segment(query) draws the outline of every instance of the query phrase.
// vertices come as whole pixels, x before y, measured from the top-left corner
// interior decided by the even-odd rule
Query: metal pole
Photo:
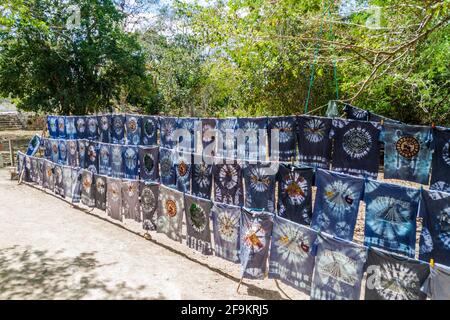
[[[10,157],[10,161],[12,168],[14,165],[14,161],[13,148],[12,144],[11,139],[8,140],[9,146]]]

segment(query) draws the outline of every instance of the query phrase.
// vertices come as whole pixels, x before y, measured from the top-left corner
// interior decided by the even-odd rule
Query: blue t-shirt
[[[97,116],[98,127],[99,137],[98,136],[99,142],[107,143],[111,143],[111,131],[110,133],[111,125],[111,115],[99,115],[101,116]]]
[[[136,179],[138,176],[138,151],[137,146],[133,146],[129,145],[124,147],[123,152],[124,171],[125,175],[124,177],[127,179]]]
[[[291,161],[296,155],[296,118],[293,116],[286,116],[282,117],[272,117],[268,118],[269,155],[271,156],[271,159],[277,159],[280,161]],[[272,130],[278,130],[278,139],[276,139],[277,137],[272,135]],[[277,149],[272,140],[278,140],[278,148]]]
[[[145,145],[156,145],[157,143],[157,134],[159,122],[157,116],[143,116],[142,119],[141,140],[142,144]]]
[[[124,144],[125,142],[125,116],[123,115],[117,114],[119,115],[112,115],[112,121],[111,125],[112,125],[110,133],[111,133],[111,142],[115,144]]]
[[[240,261],[239,258],[240,240],[239,242],[241,207],[214,202],[211,211],[213,225],[213,229],[215,250],[215,255],[229,261],[237,263]]]
[[[141,143],[141,131],[142,117],[134,115],[128,114],[126,116],[126,128],[127,144],[130,145],[140,145]]]
[[[433,128],[433,140],[432,144],[433,148],[432,169],[431,184],[430,189],[443,191],[450,192],[450,128]]]
[[[141,180],[159,181],[159,146],[153,146],[149,147],[139,146],[138,149],[139,156],[140,172],[140,176]]]
[[[246,208],[261,209],[271,212],[275,212],[275,180],[278,167],[277,163],[271,162],[259,162],[256,164],[251,164],[246,161],[243,172],[245,183],[245,204]]]
[[[176,186],[176,175],[174,159],[174,155],[172,150],[161,147],[159,149],[160,172],[160,177],[161,183],[167,186]]]

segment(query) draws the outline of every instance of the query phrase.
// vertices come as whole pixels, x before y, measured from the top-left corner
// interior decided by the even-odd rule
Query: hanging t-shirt
[[[159,150],[160,172],[160,180],[163,185],[170,186],[176,186],[176,173],[174,161],[174,152],[170,149],[160,147]]]
[[[73,187],[74,179],[76,178],[73,173],[74,172],[73,168],[72,168],[68,166],[64,166],[63,169],[63,181],[64,193],[66,197],[72,198],[73,196]]]
[[[334,138],[333,147],[333,154],[332,167],[334,171],[341,172],[362,177],[368,177],[376,179],[378,174],[380,145],[379,137],[381,128],[380,124],[366,121],[351,120],[333,119],[332,123],[333,127],[330,134]]]
[[[175,156],[176,182],[177,189],[182,192],[190,193],[191,185],[190,187],[191,182],[192,160],[192,153],[181,153],[175,152]]]
[[[86,139],[96,141],[98,140],[98,126],[97,117],[95,116],[87,116],[86,119],[87,130],[86,133]]]
[[[159,180],[159,146],[146,147],[140,146],[138,148],[139,157],[140,171],[140,179],[144,180],[155,181]]]
[[[60,165],[55,165],[54,173],[55,177],[55,186],[54,190],[55,194],[59,195],[64,198],[65,196],[64,190],[64,186],[63,167]]]
[[[51,149],[51,153],[50,160],[54,163],[58,163],[59,159],[59,144],[57,139],[50,139]]]
[[[268,118],[268,128],[269,154],[272,160],[287,161],[291,161],[296,155],[296,118],[292,116],[286,116],[284,117],[272,117]],[[276,145],[275,141],[279,141]],[[273,132],[272,130],[277,130]]]
[[[50,161],[46,160],[45,162],[44,169],[44,188],[46,188],[52,191],[54,190],[55,183],[54,180],[54,164]]]
[[[173,189],[172,189],[160,184],[158,207],[157,232],[163,233],[168,237],[174,241],[181,242],[182,238],[182,223],[184,211],[184,202],[183,193]]]
[[[317,189],[313,214],[312,219],[312,228],[349,241],[353,239],[354,230],[358,214],[360,200],[362,199],[364,190],[364,179],[322,170],[318,169],[316,173],[316,183]]]
[[[76,121],[76,117],[72,116],[66,116],[65,119],[66,137],[68,139],[77,139]]]
[[[217,155],[220,157],[232,158],[236,157],[237,152],[236,149],[236,136],[237,122],[237,118],[227,118],[223,119],[217,119],[217,126],[218,129],[217,134]]]
[[[123,115],[117,114],[119,115],[113,115],[111,116],[112,120],[110,133],[111,135],[111,142],[115,144],[124,144],[125,142],[125,116]]]
[[[38,182],[41,187],[43,187],[44,171],[44,165],[45,159],[43,158],[38,158],[37,161],[37,167],[39,178],[39,182]]]
[[[201,120],[202,132],[202,146],[203,154],[207,156],[214,156],[216,153],[216,144],[217,138],[216,140],[217,132],[217,119],[213,118],[202,118]]]
[[[364,266],[367,256],[367,249],[354,243],[347,241],[319,235],[318,240],[313,248],[313,252],[316,253],[315,262],[315,268],[312,285],[311,296],[312,300],[360,300],[361,283]]]
[[[415,182],[423,184],[428,184],[429,180],[429,174],[431,163],[431,132],[430,127],[416,126],[412,126],[401,124],[385,123],[383,127],[381,138],[384,143],[384,179],[398,179]]]
[[[435,264],[434,268],[431,268],[429,277],[427,279],[424,283],[422,287],[422,291],[432,300],[450,300],[450,268],[439,264]]]
[[[58,141],[58,156],[59,154],[58,160],[58,164],[65,165],[67,164],[67,145],[66,140],[62,139],[61,139],[59,140]]]
[[[297,119],[297,130],[296,128],[298,145],[298,160],[301,164],[313,167],[328,169],[331,161],[331,147],[332,147],[330,135],[332,120],[328,118],[305,116],[299,116]]]
[[[140,144],[141,134],[141,130],[142,120],[140,116],[128,114],[126,116],[126,128],[127,144],[130,145],[138,145]]]
[[[215,255],[229,261],[237,263],[240,261],[239,258],[240,240],[239,242],[241,207],[214,202],[211,211],[212,216],[213,228],[215,251]]]
[[[35,134],[30,140],[27,148],[26,155],[33,156],[36,154],[40,147],[41,143],[41,137],[37,134]]]
[[[275,189],[276,175],[279,167],[278,163],[272,162],[258,162],[257,164],[253,164],[246,162],[243,171],[245,186],[245,206],[248,208],[259,209],[271,212],[275,212]]]
[[[262,211],[250,211],[242,208],[241,212],[240,231],[240,250],[241,274],[242,278],[260,279],[264,278],[266,272],[268,255],[273,225],[273,214]]]
[[[81,198],[82,180],[82,176],[81,174],[83,169],[77,168],[72,168],[72,203],[79,203]]]
[[[369,252],[365,268],[367,273],[367,277],[365,291],[365,300],[422,300],[426,297],[421,291],[421,286],[427,278],[429,274],[429,265],[421,261],[411,259],[373,249],[372,248]]]
[[[260,118],[238,118],[237,121],[236,143],[237,149],[237,159],[256,160],[266,160],[267,152],[267,131],[268,121],[267,117],[262,117]]]
[[[159,117],[160,139],[160,146],[163,147],[168,148],[172,148],[175,146],[174,137],[175,132],[176,128],[176,124],[177,118],[173,117]]]
[[[138,177],[138,150],[136,146],[124,146],[123,151],[124,175],[125,179],[137,179]]]
[[[89,141],[84,139],[79,139],[78,141],[77,139],[78,145],[78,164],[80,168],[86,168],[87,149]]]
[[[31,156],[28,158],[31,158],[31,178],[34,183],[39,183],[39,178],[37,164],[37,158]]]
[[[367,121],[369,117],[369,112],[360,108],[353,106],[349,104],[345,104],[343,110],[345,112],[346,116],[347,119],[358,120]]]
[[[111,132],[110,134],[111,128],[111,124],[112,118],[111,120],[111,115],[99,115],[98,117],[97,115],[98,129],[99,134],[98,137],[98,141],[101,142],[106,143],[110,143],[111,141]]]
[[[78,165],[78,145],[77,140],[67,140],[67,165],[74,167],[77,167]]]
[[[158,125],[159,121],[157,116],[143,116],[142,118],[141,141],[143,145],[157,145],[157,137]]]
[[[431,184],[430,189],[435,190],[450,192],[450,128],[434,128],[432,132],[433,132],[433,140],[432,144],[433,148],[432,165],[432,169]]]
[[[99,151],[98,150],[99,166],[99,174],[109,176],[111,175],[111,145],[106,143],[98,143]]]
[[[52,154],[52,147],[51,140],[47,138],[43,138],[42,144],[42,148],[44,153],[44,158],[48,160],[51,160]]]
[[[92,172],[88,170],[82,170],[81,175],[82,182],[81,183],[81,202],[85,205],[89,207],[95,207],[94,189],[93,182],[93,172]]]
[[[107,177],[95,174],[94,175],[94,189],[95,207],[101,210],[106,210],[106,192],[107,190],[106,181]]]
[[[242,168],[236,160],[230,163],[228,162],[213,165],[214,187],[214,198],[216,202],[242,206],[243,204]]]
[[[139,195],[139,180],[122,180],[122,198],[123,214],[126,219],[132,219],[138,222],[141,222],[140,210]]]
[[[365,222],[365,236],[364,245],[369,246],[376,247],[411,257],[415,256],[416,230],[416,219],[421,191],[414,189],[397,185],[368,180],[365,185],[364,203],[366,203]]]
[[[86,117],[82,116],[79,116],[75,118],[76,133],[77,139],[85,139],[87,135],[86,124]]]
[[[63,139],[67,138],[66,137],[65,119],[65,116],[58,116],[57,120],[58,130],[58,138]]]
[[[211,255],[212,253],[211,235],[210,228],[210,218],[212,203],[210,200],[203,199],[186,194],[184,196],[184,203],[186,219],[186,242],[187,246],[206,255]]]
[[[155,183],[150,183],[140,180],[140,195],[141,213],[143,221],[143,227],[145,230],[149,230],[153,231],[156,230],[157,216],[158,201],[159,191],[159,184]]]
[[[47,116],[47,126],[50,138],[52,138],[54,139],[58,137],[57,116]]]
[[[122,184],[121,179],[107,177],[106,184],[107,189],[106,204],[106,211],[108,216],[113,219],[117,220],[122,221],[122,195],[121,188]]]
[[[428,261],[432,258],[438,263],[450,266],[450,193],[430,190],[422,190],[422,195],[419,212],[420,216],[423,217],[422,230],[420,238],[419,260]]]
[[[312,185],[314,172],[312,168],[285,164],[280,164],[277,176],[278,184],[278,215],[294,222],[306,225],[310,225],[312,212]]]
[[[213,158],[209,157],[205,157],[202,159],[200,159],[194,155],[194,162],[192,166],[192,194],[196,196],[209,199],[211,198],[212,180]]]
[[[317,237],[317,233],[313,230],[309,228],[279,217],[275,216],[272,237],[269,262],[269,278],[278,279],[304,293],[310,294],[314,263],[314,257],[311,253],[312,246]]]
[[[86,168],[95,174],[96,173],[98,173],[99,162],[98,155],[98,148],[97,144],[99,144],[95,141],[89,141],[87,146],[86,155]]]
[[[174,147],[181,151],[188,152],[194,152],[196,140],[195,136],[199,133],[197,132],[199,123],[197,118],[177,118],[176,128],[183,131],[178,133],[178,135],[174,136],[175,141],[175,145]]]
[[[110,157],[111,169],[111,176],[114,177],[119,178],[123,178],[124,176],[124,161],[122,155],[125,147],[121,145],[110,145],[110,149],[111,153]]]

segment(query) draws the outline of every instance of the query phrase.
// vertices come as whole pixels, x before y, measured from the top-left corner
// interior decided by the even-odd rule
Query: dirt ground
[[[9,172],[5,169],[0,169],[0,299],[309,299],[309,297],[287,286],[269,279],[259,281],[245,280],[237,294],[236,289],[239,282],[239,266],[213,256],[204,256],[159,234],[152,233],[153,240],[149,241],[111,221],[104,212],[95,209],[91,212],[74,208],[62,199],[38,189],[9,180]],[[132,221],[126,221],[123,226],[142,234],[140,225]]]

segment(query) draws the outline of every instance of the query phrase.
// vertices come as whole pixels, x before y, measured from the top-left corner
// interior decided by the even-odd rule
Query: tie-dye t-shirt
[[[163,185],[160,185],[158,207],[157,232],[164,233],[168,237],[174,241],[181,242],[182,238],[182,224],[184,212],[184,200],[183,193],[178,191],[174,189],[169,188]]]
[[[213,162],[212,158],[208,157],[204,157],[203,159],[200,159],[194,155],[194,163],[192,166],[192,194],[196,196],[209,199],[211,198],[212,184],[212,174]]]
[[[369,252],[365,268],[366,268],[367,277],[365,289],[365,300],[422,300],[426,297],[421,291],[421,286],[427,278],[429,274],[429,264],[421,261],[411,259],[373,249],[372,248]]]
[[[312,199],[313,169],[308,167],[301,167],[293,165],[284,164],[280,164],[279,170],[277,175],[278,185],[278,215],[289,220],[306,225],[311,225],[312,207]]]
[[[313,230],[305,226],[300,225],[285,219],[275,216],[272,235],[269,263],[269,278],[278,279],[304,293],[310,294],[314,263],[314,257],[311,253],[312,247],[317,237],[317,233]]]
[[[110,133],[111,135],[111,142],[115,144],[124,144],[125,142],[125,116],[123,115],[112,115],[112,121]]]
[[[191,185],[190,187],[191,182],[192,162],[192,157],[191,153],[183,153],[175,152],[176,174],[176,186],[179,191],[184,192],[191,193]]]
[[[414,126],[399,124],[385,123],[383,127],[381,138],[384,143],[384,179],[398,179],[415,182],[423,184],[428,184],[429,178],[429,174],[431,163],[431,132],[430,127]]]
[[[384,183],[368,180],[365,185],[364,203],[366,203],[365,222],[365,237],[364,244],[368,246],[381,248],[392,252],[397,253],[411,257],[415,256],[416,232],[416,220],[420,196],[420,191],[418,190],[398,185]]]
[[[111,141],[111,115],[99,115],[101,116],[97,116],[98,128],[99,135],[98,138],[99,142],[108,143],[112,142]]]
[[[50,160],[55,163],[58,163],[59,159],[59,141],[56,139],[50,139],[51,149],[51,153]]]
[[[125,174],[124,171],[124,162],[122,154],[125,147],[126,146],[118,145],[111,145],[111,157],[110,155],[111,161],[111,176],[114,177],[119,178],[123,178]]]
[[[126,116],[126,130],[127,144],[132,145],[139,145],[141,141],[141,131],[142,119],[140,116],[128,114]]]
[[[57,118],[58,134],[58,138],[65,139],[66,137],[65,119],[65,117],[63,116],[58,116]]]
[[[72,116],[66,116],[65,119],[66,137],[68,139],[77,139],[76,121],[76,117]]]
[[[432,300],[450,300],[450,268],[439,264],[435,264],[434,268],[431,268],[429,277],[427,279],[424,283],[422,287],[422,291]]]
[[[106,143],[98,143],[99,151],[98,150],[99,166],[99,174],[109,176],[111,175],[111,145]]]
[[[79,116],[75,118],[76,133],[77,139],[85,139],[87,136],[87,130],[86,117],[82,116]]]
[[[357,218],[360,200],[362,199],[364,187],[364,179],[322,170],[318,169],[316,173],[316,183],[317,189],[311,227],[315,229],[349,241],[353,239],[355,225]]]
[[[139,199],[139,180],[130,180],[126,179],[122,181],[122,196],[123,214],[126,219],[131,219],[141,223],[141,215]]]
[[[87,149],[89,142],[88,140],[83,139],[79,139],[77,140],[78,144],[78,164],[80,168],[87,168],[86,163],[87,153]]]
[[[46,188],[52,191],[54,190],[55,183],[54,178],[54,164],[50,161],[46,160],[44,163],[44,179],[43,184],[44,188]],[[25,162],[24,165],[26,165]]]
[[[57,118],[56,116],[47,116],[47,126],[50,138],[52,138],[54,139],[58,137],[58,133]]]
[[[106,210],[106,193],[107,189],[106,184],[106,177],[104,176],[94,174],[94,189],[95,207],[101,210]]]
[[[313,167],[328,169],[331,159],[331,145],[330,133],[332,120],[328,118],[304,116],[299,116],[297,119],[297,130],[296,128],[298,145],[298,160],[301,164]]]
[[[74,167],[78,167],[78,147],[77,140],[67,140],[67,165]]]
[[[242,173],[242,169],[240,165],[236,160],[231,163],[227,163],[215,164],[213,168],[214,184],[214,197],[215,201],[228,204],[237,205],[243,205],[243,196]]]
[[[122,195],[121,188],[122,184],[121,179],[113,178],[108,177],[106,185],[107,187],[106,210],[107,215],[111,218],[117,220],[122,221]]]
[[[214,202],[211,211],[212,216],[213,228],[215,251],[215,255],[229,261],[237,263],[240,261],[239,258],[240,240],[239,242],[240,225],[241,207]]]
[[[82,170],[81,175],[81,202],[85,205],[89,207],[95,207],[94,189],[93,180],[93,174],[91,171],[87,170]]]
[[[176,173],[174,161],[174,152],[170,149],[168,149],[161,147],[159,149],[160,175],[160,179],[161,183],[167,186],[175,186],[176,182]]]
[[[247,162],[245,164],[243,172],[245,184],[245,205],[247,208],[262,209],[271,212],[275,212],[275,190],[276,174],[277,174],[279,165],[275,162],[259,162],[256,164],[251,164]]]
[[[367,121],[369,118],[369,112],[360,108],[347,104],[345,104],[343,110],[345,112],[346,116],[347,119],[358,120]]]
[[[422,230],[420,238],[419,260],[428,261],[432,258],[438,263],[450,266],[450,193],[423,190],[420,205],[419,213],[422,218],[423,216]]]
[[[333,153],[332,168],[335,171],[362,177],[368,177],[376,179],[378,173],[380,145],[379,139],[381,126],[377,123],[365,121],[352,120],[332,119],[333,128],[330,134],[334,137],[333,146]]]
[[[97,117],[95,116],[89,116],[87,117],[86,118],[86,129],[87,127],[86,134],[86,139],[96,141],[98,140],[98,126]]]
[[[261,118],[237,118],[237,130],[236,134],[237,158],[239,159],[262,160],[266,160],[267,150],[267,120],[266,116]]]
[[[143,145],[156,145],[157,143],[157,134],[159,121],[157,116],[143,116],[142,118],[141,141]]]
[[[98,173],[99,162],[98,155],[98,149],[97,142],[93,141],[89,141],[87,145],[86,154],[86,168],[92,172],[94,173]]]
[[[450,129],[446,128],[433,128],[433,140],[432,144],[433,148],[432,168],[432,172],[430,189],[435,190],[450,192]]]
[[[241,274],[243,278],[262,279],[266,273],[268,256],[273,224],[273,214],[261,211],[250,211],[242,208],[241,214],[240,231],[240,246]]]
[[[55,181],[55,186],[54,190],[55,194],[59,195],[64,198],[65,197],[64,188],[64,187],[63,166],[59,165],[55,165],[54,171]],[[33,159],[31,159],[32,163],[33,165]]]
[[[61,139],[59,140],[58,141],[58,147],[59,153],[58,162],[59,164],[66,165],[67,163],[67,144],[66,140],[62,139]]]
[[[236,157],[237,152],[236,149],[236,136],[237,122],[237,118],[226,118],[222,119],[218,119],[217,122],[217,155],[223,157],[232,158]]]
[[[150,183],[140,180],[140,197],[141,213],[143,221],[143,228],[146,230],[156,230],[157,216],[158,201],[159,193],[159,184],[155,183]]]
[[[124,177],[128,179],[137,179],[138,177],[138,168],[139,170],[138,161],[138,150],[136,146],[125,146],[123,149],[123,153],[124,173],[125,173]]]
[[[177,118],[171,117],[160,117],[159,119],[160,137],[160,146],[166,148],[171,148],[175,147],[174,135],[176,128],[176,124]]]
[[[367,249],[354,243],[343,240],[339,240],[323,236],[319,236],[313,249],[313,253],[315,253],[315,268],[312,285],[311,296],[311,300],[360,300],[361,282],[363,276],[364,266],[367,256]]]
[[[159,146],[146,147],[140,146],[138,147],[140,170],[140,180],[159,181]]]
[[[268,118],[268,126],[269,148],[269,155],[271,158],[271,160],[290,161],[296,156],[296,118],[293,116],[288,116],[284,117],[272,117]],[[279,130],[273,132],[271,130]],[[278,140],[278,143],[273,143]]]
[[[176,128],[181,130],[178,135],[175,135],[175,141],[177,149],[186,152],[194,152],[196,147],[194,144],[196,141],[195,135],[199,134],[198,133],[198,124],[199,126],[198,118],[177,118]]]
[[[63,177],[64,183],[63,181],[64,187],[64,193],[66,197],[72,198],[73,192],[73,188],[74,180],[76,177],[74,173],[74,169],[68,166],[64,166],[63,169]]]
[[[210,218],[212,203],[211,201],[186,194],[184,196],[184,203],[186,219],[186,242],[187,246],[206,255],[211,255],[212,253],[211,235],[210,228]]]
[[[207,156],[213,156],[216,154],[216,150],[217,146],[216,144],[217,138],[216,140],[217,134],[217,119],[213,118],[203,118],[202,120],[201,118],[202,138],[202,146],[203,154]]]

